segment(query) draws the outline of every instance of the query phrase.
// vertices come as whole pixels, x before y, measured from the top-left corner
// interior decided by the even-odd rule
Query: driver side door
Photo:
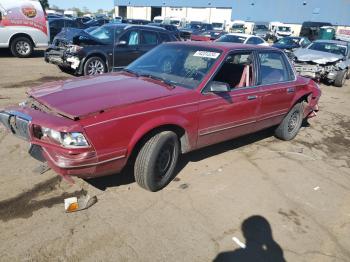
[[[217,72],[211,80],[226,83],[231,87],[228,91],[215,93],[204,90],[200,101],[199,110],[199,118],[198,139],[197,143],[198,147],[202,147],[244,135],[255,131],[255,126],[260,99],[259,88],[255,86],[256,72],[256,60],[253,52],[250,51],[246,52],[237,52],[228,55]],[[243,74],[248,65],[249,75]],[[241,84],[243,79],[247,79],[246,83]]]
[[[116,68],[122,68],[128,65],[136,59],[141,55],[140,46],[140,34],[139,30],[135,29],[132,29],[125,32],[125,33],[121,35],[115,44],[114,51],[114,57],[113,59],[114,63],[113,67]]]

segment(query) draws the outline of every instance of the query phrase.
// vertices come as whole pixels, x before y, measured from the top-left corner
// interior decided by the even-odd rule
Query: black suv
[[[82,30],[74,29],[64,30],[56,36],[53,42],[45,52],[45,62],[56,64],[62,71],[73,73],[77,75],[89,75],[100,74],[123,68],[148,51],[163,42],[178,41],[172,33],[162,28],[158,27],[138,25],[116,24],[107,24],[89,32]]]

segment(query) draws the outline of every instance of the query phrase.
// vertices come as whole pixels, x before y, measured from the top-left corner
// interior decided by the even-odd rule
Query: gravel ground
[[[74,185],[67,184],[50,171],[41,176],[33,171],[39,164],[27,155],[28,144],[0,130],[0,247],[1,261],[204,261],[231,259],[227,261],[259,261],[263,257],[271,261],[281,261],[282,257],[288,261],[350,261],[350,90],[350,80],[342,89],[323,85],[319,116],[310,120],[310,126],[303,127],[296,139],[289,142],[278,141],[269,130],[206,148],[183,156],[180,162],[177,177],[168,187],[158,193],[150,193],[138,187],[129,172],[86,182],[77,178]],[[12,58],[6,51],[0,50],[0,108],[24,100],[26,88],[45,82],[73,77],[60,72],[55,66],[46,64],[43,60],[41,51],[36,52],[35,57],[27,59]],[[98,197],[98,203],[86,211],[68,214],[64,212],[63,200],[67,197],[80,195],[83,189]],[[250,236],[260,239],[265,245],[257,246]]]

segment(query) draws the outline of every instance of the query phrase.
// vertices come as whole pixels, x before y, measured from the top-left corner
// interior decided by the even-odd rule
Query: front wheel
[[[345,84],[348,74],[348,70],[346,69],[343,70],[338,72],[336,78],[334,82],[334,86],[339,87],[343,87],[344,83]]]
[[[280,124],[275,131],[275,136],[280,139],[285,141],[292,140],[296,136],[300,129],[303,121],[303,107],[302,103],[298,103],[292,108]]]
[[[136,182],[144,189],[154,192],[160,190],[170,183],[173,178],[175,169],[180,152],[179,140],[176,134],[171,131],[164,131],[153,136],[143,145],[136,158],[134,165],[134,173]]]
[[[98,57],[91,57],[85,62],[84,69],[84,75],[93,75],[102,74],[106,72],[107,72],[107,68],[106,64],[102,58]]]

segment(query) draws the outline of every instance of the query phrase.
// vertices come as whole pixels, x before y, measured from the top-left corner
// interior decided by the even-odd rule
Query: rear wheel
[[[345,83],[348,76],[348,71],[346,68],[345,70],[339,71],[334,82],[334,86],[339,87],[343,87],[343,86]]]
[[[13,40],[12,39],[11,46],[10,44],[12,54],[17,57],[21,58],[25,58],[30,57],[33,51],[33,44],[31,40],[29,38],[25,37],[18,37]]]
[[[285,141],[292,140],[296,136],[299,131],[303,121],[303,107],[302,103],[298,103],[292,108],[280,124],[275,131],[275,136],[280,139]]]
[[[179,140],[176,134],[171,131],[164,131],[153,136],[143,145],[136,158],[134,166],[134,173],[136,182],[145,189],[153,192],[158,191],[170,183],[173,178],[175,169],[180,152]]]
[[[85,62],[84,69],[84,75],[93,75],[102,74],[106,72],[107,72],[107,68],[106,64],[102,58],[98,57],[91,57]]]

